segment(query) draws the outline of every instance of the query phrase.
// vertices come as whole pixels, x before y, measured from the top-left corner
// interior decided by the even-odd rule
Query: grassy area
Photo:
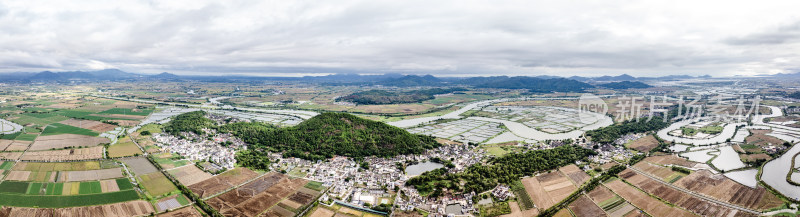
[[[530,196],[526,191],[523,184],[522,184],[521,180],[516,180],[510,186],[512,191],[516,196],[519,203],[518,203],[521,209],[524,210],[528,210],[534,208],[534,204]]]
[[[163,195],[178,189],[160,172],[150,173],[151,174],[142,175],[138,177],[140,183],[147,191],[150,196],[155,197]]]
[[[706,126],[699,129],[699,131],[703,132],[703,133],[712,135],[721,133],[722,132],[724,128],[721,126],[713,126],[709,125],[711,126]]]
[[[120,178],[115,180],[118,186],[119,190],[126,190],[133,189],[133,186],[131,182],[129,182],[127,178]]]
[[[27,133],[25,134],[21,134],[15,138],[16,140],[29,141],[34,141],[38,136],[38,134],[31,134]]]
[[[112,114],[131,115],[142,116],[146,116],[153,112],[153,109],[142,109],[137,111],[133,111],[133,109],[118,108],[114,108],[101,112],[97,114]]]
[[[92,136],[99,136],[99,134],[90,130],[81,128],[75,127],[68,125],[58,123],[54,123],[49,125],[48,125],[41,134],[41,136],[55,135],[66,134],[72,134]]]
[[[137,154],[142,154],[142,152],[136,144],[131,141],[130,137],[125,137],[120,139],[117,144],[112,145],[108,147],[108,156],[112,158],[119,157],[129,156],[133,156]]]
[[[102,193],[101,185],[99,181],[93,181],[91,182],[82,182],[80,183],[80,187],[79,194],[83,195],[84,194],[93,194]]]
[[[15,168],[15,170],[36,171],[41,171],[39,172],[48,171],[75,171],[96,170],[101,169],[100,162],[98,161],[85,161],[81,162],[65,162],[51,163],[29,162],[25,163],[25,168]],[[111,166],[107,168],[112,168]]]
[[[479,216],[485,217],[494,216],[498,216],[511,213],[511,210],[509,205],[508,202],[504,201],[502,202],[496,202],[490,205],[478,205],[479,209]]]
[[[3,161],[1,165],[0,163],[0,170],[10,170],[14,164],[14,162],[9,161],[5,161],[4,163]]]
[[[322,182],[310,181],[303,187],[305,187],[313,190],[320,191],[324,190],[326,188],[321,184],[323,184]]]

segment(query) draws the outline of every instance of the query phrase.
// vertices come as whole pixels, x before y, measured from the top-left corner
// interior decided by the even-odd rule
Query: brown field
[[[404,211],[396,210],[391,214],[395,217],[423,217],[423,215],[418,212],[414,211]],[[329,213],[323,213],[319,215],[313,215],[317,213],[317,211],[315,211],[315,213],[308,217],[330,217],[333,215],[326,215]],[[509,217],[508,214],[500,217]],[[512,215],[513,213],[513,207],[512,209]],[[515,216],[510,216],[513,217],[517,217]],[[318,210],[320,209],[322,208],[318,208]]]
[[[15,140],[15,141],[6,147],[4,151],[22,151],[27,150],[31,143],[31,141],[25,141]]]
[[[139,124],[140,122],[141,121],[129,120],[109,120],[117,123],[121,126],[135,126]]]
[[[629,147],[639,151],[642,152],[648,152],[654,148],[658,146],[659,143],[653,135],[650,135],[643,137],[633,141],[629,146]]]
[[[667,179],[675,173],[677,173],[670,168],[654,165],[644,161],[638,163],[634,165],[634,167],[645,172],[649,174],[660,178],[661,180],[666,181],[671,181]]]
[[[125,137],[121,139],[117,143],[108,147],[108,156],[112,158],[121,157],[134,156],[138,154],[143,154],[140,148],[132,140],[131,142],[131,137]]]
[[[605,212],[599,207],[591,200],[585,195],[581,196],[573,202],[568,205],[569,209],[577,216],[594,216],[592,217],[606,216]]]
[[[675,185],[716,199],[756,210],[764,210],[781,206],[782,200],[762,187],[752,188],[742,185],[728,178],[721,174],[714,174],[705,170],[701,170],[693,173],[675,183]]]
[[[541,210],[547,209],[565,198],[575,190],[578,188],[565,176],[558,171],[522,179],[522,182],[525,187],[526,191],[530,196],[536,206]]]
[[[620,177],[646,192],[656,196],[672,204],[674,204],[702,216],[706,216],[747,215],[745,213],[709,202],[677,190],[663,184],[647,177],[639,174],[632,170],[628,169],[620,173]]]
[[[606,163],[600,166],[603,170],[607,170],[613,167],[614,166],[619,165],[616,162],[612,161],[607,163]]]
[[[773,158],[768,155],[764,153],[759,153],[761,154],[749,154],[751,155],[741,154],[739,155],[741,159],[745,162],[753,162],[760,159],[763,159],[767,161],[771,160]]]
[[[575,165],[571,164],[566,166],[559,168],[560,173],[561,172],[572,180],[576,185],[576,186],[580,186],[589,180],[591,177]]]
[[[779,139],[772,136],[764,135],[773,131],[769,130],[750,130],[751,134],[751,135],[745,138],[745,142],[749,144],[754,144],[763,147],[765,147],[771,144],[774,145],[779,145],[784,143],[784,141]]]
[[[1,154],[0,152],[0,157],[1,159],[16,160],[20,158],[23,154],[23,152],[2,152]]]
[[[157,215],[159,217],[202,217],[203,215],[197,211],[194,207],[190,206],[189,206],[169,212]]]
[[[107,180],[103,180],[99,182],[101,182],[101,188],[103,193],[110,192],[114,192],[119,191],[119,188],[116,181],[117,180],[111,179]]]
[[[208,197],[226,190],[230,188],[245,182],[258,176],[258,174],[248,169],[244,168],[235,168],[237,169],[230,170],[206,180],[189,186],[189,189],[193,192],[197,194],[202,198]]]
[[[572,217],[572,215],[569,211],[568,209],[561,209],[560,211],[553,215],[553,217]]]
[[[301,179],[291,180],[285,175],[278,173],[273,173],[264,176],[240,187],[213,198],[206,201],[209,205],[218,210],[225,216],[255,216],[275,205],[283,199],[299,189],[307,183],[307,180]]]
[[[603,186],[598,186],[587,194],[592,200],[599,202],[605,201],[609,199],[614,198],[616,195],[611,192],[610,190]]]
[[[110,131],[117,127],[117,126],[100,122],[100,121],[87,120],[69,119],[70,120],[61,121],[60,123],[72,126],[91,130],[97,132],[103,132]]]
[[[0,217],[13,216],[42,216],[65,217],[91,217],[95,216],[116,217],[142,216],[154,213],[152,206],[147,201],[138,200],[119,203],[95,206],[83,207],[61,208],[54,209],[50,208],[30,208],[8,207],[3,207],[0,211]]]
[[[271,208],[266,212],[258,216],[275,217],[292,217],[296,214],[295,213],[291,211],[286,209],[279,206],[274,206]]]
[[[303,204],[290,200],[285,200],[278,203],[282,205],[296,210],[297,209],[303,206]]]
[[[131,171],[132,173],[141,175],[146,174],[153,173],[158,171],[156,167],[151,164],[148,160],[142,157],[138,157],[136,158],[128,158],[120,160],[121,161],[126,164]]]
[[[13,168],[13,170],[38,171],[74,171],[95,170],[99,170],[100,166],[99,161],[83,161],[81,162],[54,162],[50,163],[32,162],[18,162]]]
[[[0,150],[5,150],[9,145],[13,143],[13,140],[10,140],[0,139]]]
[[[335,213],[334,211],[320,207],[319,207],[308,217],[332,217]],[[410,217],[414,215],[412,215],[405,215]],[[415,211],[414,213],[416,213]],[[421,216],[420,214],[419,216]]]
[[[123,177],[122,170],[121,168],[113,168],[109,169],[96,170],[78,171],[74,171],[62,172],[63,179],[58,180],[66,180],[66,182],[76,182],[94,180],[112,179],[117,178]]]
[[[26,181],[28,180],[31,173],[30,171],[9,171],[8,175],[6,176],[5,180],[18,181]]]
[[[95,137],[83,135],[69,134],[61,134],[59,135],[43,136],[37,137],[33,145],[31,146],[30,151],[35,151],[55,149],[61,149],[67,147],[90,146],[96,146],[100,144],[106,143],[110,143],[110,140],[108,138],[100,137]]]
[[[189,186],[203,181],[212,177],[214,177],[209,173],[205,172],[201,170],[194,165],[189,165],[176,169],[168,171],[181,183],[186,186]]]
[[[676,155],[664,155],[660,156],[653,156],[645,158],[644,161],[660,165],[676,165],[691,168],[695,166],[698,163],[689,161],[684,158],[679,157]]]
[[[82,160],[99,159],[103,158],[103,146],[95,146],[95,147],[76,149],[58,150],[50,151],[26,152],[22,155],[21,160],[46,161],[57,161],[78,160]]]
[[[653,216],[695,216],[694,214],[678,208],[670,206],[646,194],[619,180],[615,180],[605,184],[608,188],[637,207],[642,209],[649,214]]]

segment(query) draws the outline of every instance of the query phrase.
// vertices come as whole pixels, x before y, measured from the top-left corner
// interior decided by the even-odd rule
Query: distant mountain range
[[[28,73],[24,72],[14,73],[8,73],[0,74],[0,80],[7,81],[32,82],[63,82],[73,80],[90,80],[94,81],[111,80],[142,79],[179,79],[179,76],[165,72],[155,75],[150,75],[131,73],[115,69],[103,69],[105,70],[89,71],[76,71],[56,72],[46,71],[35,73]]]

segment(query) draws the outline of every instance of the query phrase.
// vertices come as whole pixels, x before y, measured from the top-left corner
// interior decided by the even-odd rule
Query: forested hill
[[[599,86],[608,88],[613,89],[626,89],[637,88],[635,89],[642,88],[649,88],[653,86],[637,81],[622,81],[620,82],[614,82],[597,85]]]
[[[250,151],[242,152],[237,158],[243,165],[252,160],[259,163],[260,158],[267,155],[263,151],[282,152],[287,156],[315,160],[319,160],[329,158],[335,155],[359,158],[370,156],[388,157],[405,154],[418,154],[428,149],[440,146],[432,137],[412,134],[402,129],[384,123],[361,118],[347,113],[323,113],[305,121],[296,126],[284,128],[268,128],[250,123],[221,126],[222,131],[228,131],[250,144]]]

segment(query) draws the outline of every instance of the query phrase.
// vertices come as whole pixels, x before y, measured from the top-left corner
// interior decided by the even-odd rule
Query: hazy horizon
[[[323,2],[307,1],[178,2],[146,1],[57,1],[5,1],[0,7],[0,72],[70,71],[115,68],[128,72],[153,74],[167,72],[182,75],[304,76],[346,73],[361,74],[429,74],[441,77],[458,77],[504,75],[586,77],[627,74],[638,77],[656,77],[666,75],[711,75],[717,77],[765,75],[800,72],[800,52],[795,52],[800,44],[800,18],[793,9],[800,8],[800,1],[749,2],[745,1],[673,1],[667,2],[613,1],[591,2],[494,1],[406,1],[396,2],[350,1]]]

